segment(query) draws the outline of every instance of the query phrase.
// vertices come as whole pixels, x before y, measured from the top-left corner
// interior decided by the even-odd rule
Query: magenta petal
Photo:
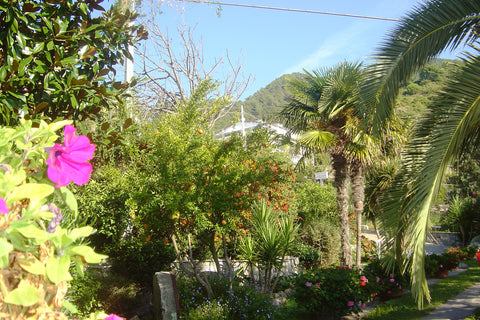
[[[68,146],[72,143],[73,143],[76,138],[75,134],[76,130],[77,129],[70,125],[66,125],[64,129],[64,143],[67,147]]]
[[[50,150],[49,153],[47,175],[52,181],[56,183],[55,187],[57,188],[68,185],[73,180],[75,184],[79,185],[87,183],[90,178],[92,167],[87,161],[93,158],[93,153],[95,150],[95,145],[91,144],[88,137],[81,135],[77,137],[75,134],[76,130],[73,126],[67,125],[64,129],[64,145],[55,144]]]
[[[59,166],[55,165],[50,165],[47,170],[47,175],[51,181],[55,182],[56,183],[55,188],[57,188],[65,186],[69,184],[72,180],[72,178],[67,175],[64,171],[62,167],[59,162]]]
[[[109,316],[103,319],[104,320],[124,320],[124,319],[114,314],[110,314]]]
[[[2,198],[0,198],[0,213],[7,214],[9,213],[9,210],[4,199]]]
[[[92,171],[92,167],[90,163],[82,163],[78,164],[78,163],[67,162],[67,165],[70,169],[69,175],[76,185],[81,185],[89,182],[90,176]]]

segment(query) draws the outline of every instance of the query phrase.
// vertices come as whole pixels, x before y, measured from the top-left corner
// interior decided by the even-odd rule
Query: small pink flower
[[[368,279],[364,276],[360,276],[360,280],[363,281],[368,282]]]
[[[68,185],[73,180],[74,184],[81,185],[86,183],[89,181],[92,167],[87,161],[93,158],[93,152],[95,151],[95,147],[86,136],[81,135],[77,137],[75,134],[76,129],[72,126],[68,125],[64,129],[64,141],[63,146],[57,143],[49,150],[49,157],[46,162],[48,165],[47,174],[50,180],[56,183],[55,188],[57,188]]]
[[[376,282],[380,282],[381,278],[380,280],[380,277],[377,276],[376,278]]]
[[[395,278],[394,280],[393,278],[389,280],[392,284],[393,283],[395,282]]]
[[[316,283],[315,286],[317,287],[321,287],[321,284],[320,283]]]
[[[9,210],[4,199],[2,198],[0,198],[0,213],[4,214],[8,214],[9,212]]]
[[[348,307],[350,307],[354,306],[354,302],[352,301],[348,301],[347,304]]]
[[[389,278],[393,278],[393,274],[388,275],[391,277]]]
[[[104,320],[124,320],[124,318],[122,318],[114,314],[110,314],[109,316],[103,319]]]
[[[443,268],[443,265],[440,265],[440,268]]]
[[[312,285],[312,283],[310,282],[306,282],[305,285],[307,287],[311,287]]]
[[[392,291],[388,290],[387,293],[388,294],[392,294]]]

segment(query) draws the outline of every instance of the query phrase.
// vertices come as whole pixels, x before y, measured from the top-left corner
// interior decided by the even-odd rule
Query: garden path
[[[459,320],[464,319],[469,316],[478,308],[480,308],[480,283],[477,283],[462,293],[458,295],[436,309],[426,317],[422,318],[422,320]]]

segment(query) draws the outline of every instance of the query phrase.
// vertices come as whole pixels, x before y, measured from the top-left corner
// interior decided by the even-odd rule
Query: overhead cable
[[[214,1],[192,0],[178,0],[176,1],[185,2],[197,3],[212,4],[226,6],[231,6],[252,8],[285,11],[304,13],[320,14],[329,15],[357,18],[369,19],[391,21],[401,21],[400,19],[380,17],[361,15],[350,14],[329,12],[312,10],[302,9],[287,8],[266,6],[246,4],[232,3],[220,2]]]

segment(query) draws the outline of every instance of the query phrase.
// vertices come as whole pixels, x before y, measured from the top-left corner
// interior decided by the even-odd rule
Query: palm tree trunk
[[[332,154],[332,165],[335,172],[335,179],[337,194],[337,200],[339,219],[341,247],[341,252],[340,263],[342,267],[351,267],[352,262],[350,240],[351,240],[350,231],[350,225],[348,217],[348,168],[348,162],[343,154]]]
[[[365,193],[365,174],[363,165],[361,161],[356,158],[351,164],[352,195],[357,223],[356,255],[356,266],[360,266],[361,264],[362,248],[361,244],[362,232],[362,221],[363,205]]]

